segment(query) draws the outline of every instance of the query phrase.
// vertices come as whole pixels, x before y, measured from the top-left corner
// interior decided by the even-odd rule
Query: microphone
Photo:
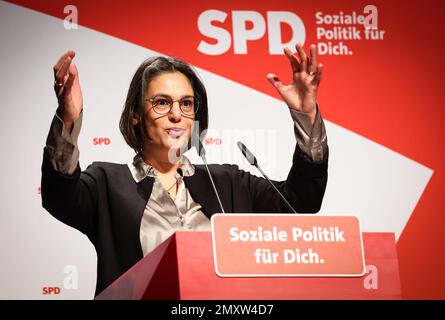
[[[290,204],[283,195],[271,181],[258,164],[256,157],[250,152],[250,151],[242,142],[238,141],[237,144],[242,153],[249,163],[257,168],[265,179],[269,182],[285,203],[293,212],[293,213],[297,214],[296,210]]]
[[[204,163],[209,177],[210,177],[211,183],[217,197],[222,213],[225,214],[225,211],[223,207],[222,203],[220,199],[219,194],[214,183],[212,176],[209,170],[205,155],[206,153],[202,143],[198,136],[196,139],[198,141],[195,143],[195,147],[199,156],[202,158]]]

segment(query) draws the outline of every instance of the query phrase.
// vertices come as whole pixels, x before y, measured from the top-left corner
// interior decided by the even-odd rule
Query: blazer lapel
[[[205,168],[200,168],[195,165],[195,173],[191,176],[185,176],[184,179],[187,188],[195,201],[201,205],[203,209],[203,213],[209,218],[215,213],[221,213],[221,209],[216,195],[214,190],[211,185],[211,181]],[[221,190],[217,189],[220,193],[220,197],[222,197]]]
[[[138,183],[137,184],[137,191],[139,195],[143,201],[139,204],[142,205],[145,209],[145,206],[147,203],[152,192],[154,182],[154,178],[152,177],[146,177]]]

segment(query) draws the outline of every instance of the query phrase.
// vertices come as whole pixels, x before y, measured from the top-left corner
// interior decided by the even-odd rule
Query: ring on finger
[[[55,79],[54,84],[56,87],[62,87],[63,85],[63,83],[56,82],[58,81],[56,80]]]
[[[315,75],[317,73],[315,72],[311,72],[307,71],[307,73],[311,76]]]

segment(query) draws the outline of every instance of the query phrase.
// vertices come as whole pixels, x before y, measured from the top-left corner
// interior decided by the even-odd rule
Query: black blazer
[[[66,175],[56,172],[44,152],[42,168],[42,204],[54,217],[86,234],[95,247],[97,254],[97,272],[96,295],[98,294],[143,257],[139,235],[142,216],[152,190],[154,178],[147,177],[138,183],[135,182],[127,165],[102,162],[94,162],[82,173],[79,164],[73,175]],[[289,212],[289,210],[276,192],[266,180],[239,169],[236,165],[220,165],[214,164],[209,167],[225,211],[235,213],[270,213]],[[312,163],[297,145],[294,153],[292,166],[286,181],[274,183],[296,210],[300,213],[316,213],[320,209],[327,182],[328,153],[322,163]],[[184,177],[184,181],[194,200],[202,206],[203,213],[208,217],[221,211],[204,165],[195,165],[195,174],[189,177]]]

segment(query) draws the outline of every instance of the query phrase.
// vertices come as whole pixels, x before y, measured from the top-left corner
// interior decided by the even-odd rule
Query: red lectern
[[[124,274],[95,298],[100,299],[193,299],[238,300],[263,299],[267,300],[324,299],[401,299],[400,281],[399,276],[394,233],[363,233],[363,241],[366,269],[366,274],[361,277],[241,277],[221,278],[215,272],[212,248],[211,232],[176,232],[153,251]]]

